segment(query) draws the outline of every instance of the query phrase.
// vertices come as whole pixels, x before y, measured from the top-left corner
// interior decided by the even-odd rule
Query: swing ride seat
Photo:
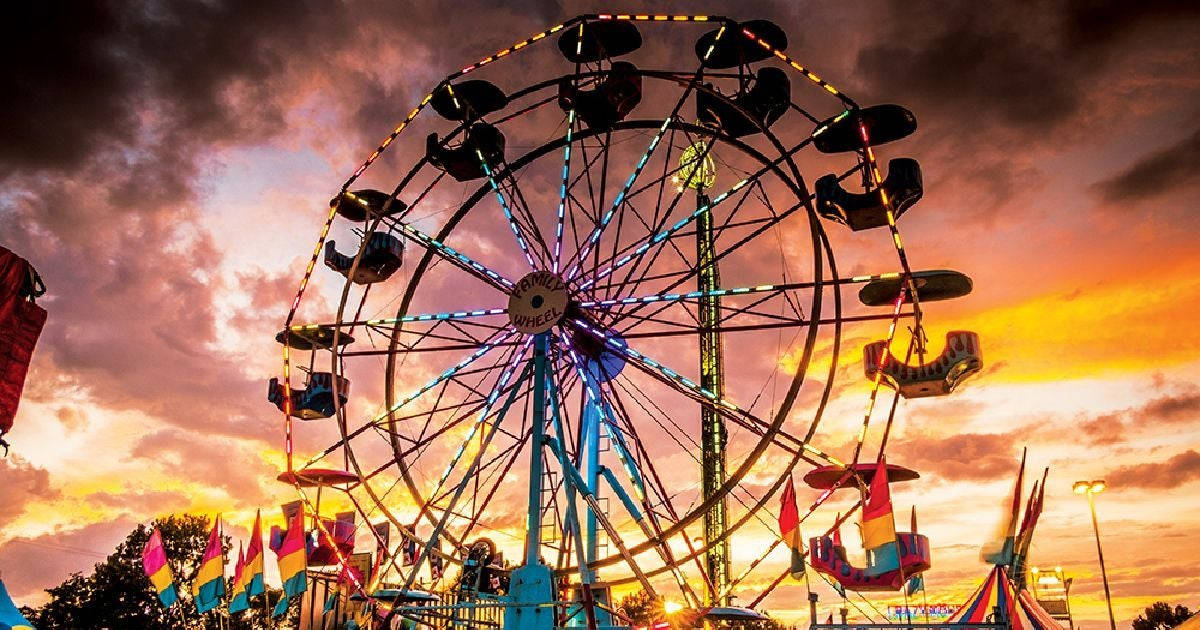
[[[904,138],[913,133],[917,127],[916,119],[912,112],[899,105],[891,104],[884,104],[862,108],[857,112],[862,121],[870,146],[876,146]],[[863,150],[863,139],[857,118],[853,113],[831,124],[821,133],[814,136],[814,146],[822,153],[857,152]]]
[[[717,69],[729,69],[764,60],[774,56],[773,52],[747,36],[743,31],[749,31],[756,37],[764,41],[773,49],[779,51],[785,50],[788,44],[786,35],[780,27],[767,20],[751,20],[744,22],[726,25],[724,33],[717,39],[720,29],[707,32],[698,39],[695,45],[696,54],[706,68]],[[712,53],[708,52],[712,46]]]
[[[358,482],[359,478],[354,473],[342,470],[331,469],[307,468],[290,472],[285,471],[277,476],[277,481],[293,485],[298,485],[302,487],[334,487]]]
[[[921,170],[917,161],[909,158],[896,158],[889,161],[888,174],[881,187],[864,193],[850,193],[843,188],[836,175],[830,174],[819,178],[816,183],[817,210],[823,217],[846,225],[854,231],[858,231],[887,225],[887,208],[883,196],[884,191],[892,205],[894,219],[898,220],[902,214],[922,197],[923,191]]]
[[[973,288],[972,280],[963,273],[951,270],[926,270],[912,273],[912,279],[920,303],[958,298],[970,294]],[[898,275],[874,280],[866,284],[859,292],[860,302],[867,306],[892,306],[903,288],[905,293],[904,303],[912,303],[911,296],[902,276]]]
[[[480,159],[480,154],[491,170],[504,159],[505,137],[496,127],[486,123],[474,123],[467,129],[464,140],[456,147],[443,146],[439,141],[436,133],[432,133],[427,137],[426,150],[426,157],[431,164],[445,171],[458,181],[463,182],[484,177],[486,173]]]
[[[784,71],[773,67],[765,67],[758,70],[752,87],[726,99],[708,90],[697,90],[696,105],[698,118],[701,124],[720,129],[732,137],[740,137],[760,132],[768,128],[786,112],[790,103],[790,81]]]
[[[356,284],[370,284],[387,280],[401,267],[403,253],[403,245],[397,237],[385,232],[373,232],[368,235],[368,241],[359,264],[352,277],[350,273],[353,266],[354,256],[341,254],[336,250],[335,241],[326,241],[324,259],[326,266],[346,277]]]
[[[508,104],[508,98],[500,88],[490,82],[482,80],[470,80],[456,84],[443,86],[436,90],[429,103],[437,113],[447,120],[456,121],[473,121],[493,112],[503,109]]]
[[[404,212],[407,208],[406,204],[399,200],[394,200],[389,207],[387,203],[392,196],[379,190],[369,189],[363,189],[349,193],[343,193],[333,200],[332,204],[339,215],[349,220],[357,222],[366,220],[370,216],[389,216]]]
[[[876,462],[860,462],[848,467],[829,465],[816,467],[808,472],[803,476],[803,481],[812,488],[820,490],[833,489],[846,473],[848,468],[852,469],[855,475],[861,479],[863,485],[869,486],[873,479],[878,466]],[[911,469],[895,464],[886,464],[888,483],[894,483],[914,480],[920,477],[919,473]],[[837,487],[841,489],[852,489],[858,487],[858,483],[851,477]]]
[[[619,61],[614,63],[594,88],[585,90],[575,86],[569,78],[564,78],[559,84],[558,104],[565,112],[574,108],[577,114],[591,129],[605,129],[624,119],[640,102],[642,94],[642,79],[633,63]]]
[[[332,386],[334,375],[326,372],[312,372],[309,377],[304,389],[291,389],[291,416],[304,420],[311,420],[331,417],[337,412],[334,404]],[[281,411],[286,410],[285,385],[276,378],[272,378],[269,383],[267,399]],[[338,376],[338,405],[345,405],[348,399],[349,379]]]
[[[584,22],[580,25],[566,29],[558,40],[557,44],[560,51],[568,61],[579,64],[596,62],[631,53],[641,47],[642,39],[638,30],[633,22],[626,20],[600,20]]]
[[[278,343],[282,344],[286,343],[289,348],[300,350],[323,350],[330,349],[333,342],[334,327],[326,325],[307,325],[293,327],[288,330],[278,332],[275,338]],[[343,331],[338,337],[338,346],[345,346],[354,342],[354,338]]]
[[[884,382],[906,398],[915,398],[948,395],[964,380],[982,369],[980,342],[978,334],[968,331],[952,331],[947,333],[945,349],[935,359],[928,363],[917,365],[905,364],[891,354],[885,340],[868,344],[864,349],[864,370],[867,378],[873,380],[883,357],[887,353],[882,377]]]
[[[902,588],[907,578],[927,570],[931,567],[931,556],[928,538],[924,534],[904,532],[897,532],[897,542],[899,546],[900,569],[873,576],[867,574],[866,569],[854,566],[847,561],[844,547],[835,545],[831,535],[810,538],[809,549],[810,565],[816,570],[832,577],[847,589],[858,591],[897,591]]]

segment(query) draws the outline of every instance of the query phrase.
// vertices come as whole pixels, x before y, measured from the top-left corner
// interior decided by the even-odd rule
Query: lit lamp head
[[[1105,480],[1094,480],[1092,481],[1078,481],[1073,484],[1073,492],[1077,494],[1096,494],[1105,490],[1107,486]]]
[[[698,142],[684,149],[679,159],[679,168],[672,180],[677,185],[680,192],[687,188],[701,190],[712,187],[715,182],[715,165],[705,142]]]
[[[664,605],[664,612],[668,615],[672,615],[677,613],[683,609],[683,605],[678,602],[674,601],[666,601]]]

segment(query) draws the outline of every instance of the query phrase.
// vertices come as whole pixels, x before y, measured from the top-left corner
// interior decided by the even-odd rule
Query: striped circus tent
[[[948,621],[955,623],[987,623],[995,611],[1001,611],[1005,621],[1015,630],[1061,630],[1061,626],[1041,607],[1027,590],[1023,589],[1017,592],[1004,566],[997,565],[971,596]]]

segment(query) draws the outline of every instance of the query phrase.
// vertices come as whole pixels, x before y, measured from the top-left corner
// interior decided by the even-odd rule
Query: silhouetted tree
[[[1192,611],[1181,605],[1177,605],[1173,608],[1166,602],[1159,601],[1144,609],[1144,614],[1136,618],[1132,624],[1133,630],[1169,630],[1177,626],[1192,616]]]

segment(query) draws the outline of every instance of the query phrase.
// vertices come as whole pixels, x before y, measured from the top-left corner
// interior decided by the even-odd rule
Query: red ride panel
[[[46,320],[47,312],[21,295],[21,291],[31,277],[29,263],[5,248],[0,247],[0,437],[11,428],[21,395],[33,350]]]

